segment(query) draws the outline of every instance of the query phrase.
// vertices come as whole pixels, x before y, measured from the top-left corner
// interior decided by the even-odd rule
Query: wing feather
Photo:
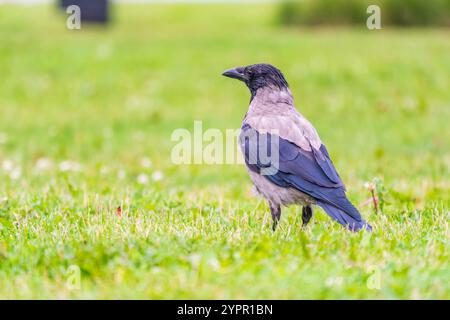
[[[275,184],[281,187],[292,187],[316,199],[319,205],[334,219],[340,223],[353,221],[352,225],[355,229],[359,229],[366,225],[359,212],[351,203],[347,198],[345,192],[345,187],[330,158],[326,147],[321,143],[319,147],[315,145],[305,136],[302,138],[308,142],[308,147],[300,146],[289,139],[269,133],[264,130],[262,134],[248,123],[244,123],[242,130],[244,138],[241,141],[241,146],[246,164],[254,170],[258,172],[262,169],[272,166],[278,169],[272,174],[264,176]],[[273,145],[268,145],[267,149],[269,153],[278,152],[278,157],[273,158],[279,163],[264,163],[259,159],[260,145],[260,139],[262,135],[266,135],[271,138],[265,141],[268,143],[274,139],[278,140],[278,149],[273,151]],[[256,139],[245,139],[247,130],[252,130],[256,132]],[[286,135],[289,131],[281,131]],[[265,128],[269,124],[264,124]],[[290,138],[294,137],[291,133]],[[251,161],[255,159],[258,161]]]

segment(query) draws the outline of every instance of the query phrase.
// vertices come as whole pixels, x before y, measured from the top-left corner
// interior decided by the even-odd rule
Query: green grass
[[[1,6],[0,14],[0,298],[389,298],[450,298],[449,236],[450,172],[450,46],[448,30],[390,29],[375,31],[348,29],[286,29],[277,25],[273,5],[116,6],[113,25],[108,28],[85,27],[80,31],[65,30],[65,16],[46,6]],[[371,197],[364,183],[378,177],[383,179],[385,210],[376,216],[369,205],[361,208],[361,212],[374,227],[373,235],[347,232],[317,209],[313,223],[302,232],[299,208],[284,209],[279,229],[273,234],[267,204],[251,196],[251,184],[243,165],[175,165],[170,162],[171,134],[175,128],[193,128],[193,120],[203,120],[203,128],[238,128],[250,97],[243,85],[220,76],[224,69],[259,62],[270,62],[282,68],[291,86],[299,110],[315,124],[349,190],[348,195],[356,205]],[[139,184],[138,175],[148,174],[149,184]],[[153,182],[152,175],[159,170],[165,177]],[[79,164],[60,168],[68,160]],[[79,289],[74,281],[80,268]],[[120,218],[116,212],[117,206],[124,208]]]

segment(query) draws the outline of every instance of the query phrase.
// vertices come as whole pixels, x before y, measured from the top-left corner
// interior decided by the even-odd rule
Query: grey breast
[[[252,181],[255,187],[257,193],[269,201],[272,205],[280,205],[287,206],[293,204],[301,204],[299,205],[313,204],[315,203],[314,199],[296,189],[292,188],[285,188],[278,186],[270,181],[265,177],[249,169],[248,170],[249,174]]]

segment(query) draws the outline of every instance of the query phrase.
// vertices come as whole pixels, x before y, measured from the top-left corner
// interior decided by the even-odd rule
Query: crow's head
[[[244,67],[239,67],[228,70],[223,73],[224,76],[237,79],[245,82],[248,87],[253,95],[255,95],[257,90],[264,87],[270,86],[278,88],[281,90],[288,89],[288,84],[280,70],[273,66],[269,64],[255,64]]]

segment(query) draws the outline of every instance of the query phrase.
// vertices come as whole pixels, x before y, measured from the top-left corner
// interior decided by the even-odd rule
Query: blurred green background
[[[65,13],[50,4],[28,6],[0,5],[0,298],[449,298],[449,279],[450,125],[450,32],[448,28],[395,28],[386,23],[381,30],[367,31],[364,21],[352,27],[326,25],[315,29],[286,21],[285,4],[229,4],[113,5],[111,25],[82,25],[82,30],[67,30]],[[243,165],[174,165],[170,159],[172,130],[182,127],[192,131],[194,120],[203,120],[203,128],[239,128],[250,98],[245,86],[220,76],[224,69],[261,62],[272,63],[283,71],[291,87],[298,109],[316,126],[349,190],[349,198],[358,206],[371,196],[364,183],[377,179],[384,206],[383,213],[373,214],[370,204],[359,209],[375,229],[373,236],[345,232],[318,209],[314,223],[302,232],[298,208],[285,209],[280,227],[275,234],[270,231],[270,215],[264,202],[252,197],[250,181]]]

